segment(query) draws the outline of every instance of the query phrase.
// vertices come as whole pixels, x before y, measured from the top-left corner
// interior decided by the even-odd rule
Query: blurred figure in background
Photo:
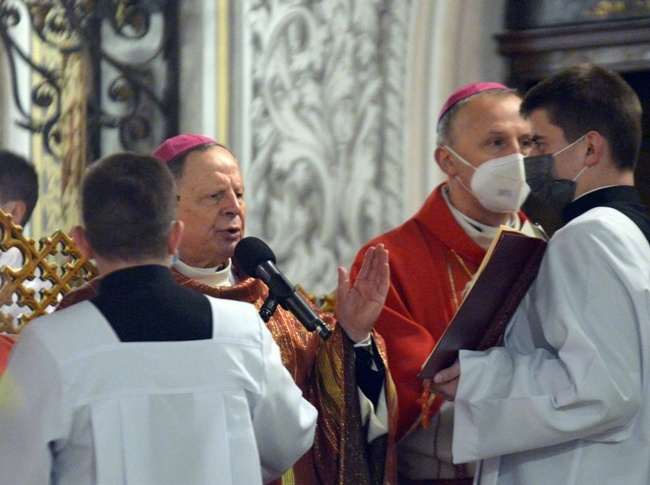
[[[11,216],[14,224],[24,226],[28,223],[38,200],[38,178],[34,167],[25,158],[6,150],[0,149],[0,209]],[[0,267],[6,266],[19,270],[24,264],[24,258],[22,253],[17,247],[11,247],[6,250],[0,250]],[[4,370],[14,341],[14,337],[6,334],[0,334],[0,376]],[[11,303],[0,306],[0,312],[12,319],[17,319],[29,309],[19,305],[17,295],[12,295]],[[33,288],[36,293],[44,288],[51,287],[51,282],[43,280],[38,276],[33,279],[24,281],[24,287]],[[4,238],[4,230],[0,227],[0,238]],[[0,285],[2,281],[0,276]]]

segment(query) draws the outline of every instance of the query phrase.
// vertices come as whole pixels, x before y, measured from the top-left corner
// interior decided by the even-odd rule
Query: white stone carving
[[[276,253],[279,268],[293,281],[312,293],[322,295],[336,289],[336,266],[348,267],[361,246],[370,239],[401,222],[405,123],[404,93],[410,0],[272,0],[247,2],[242,16],[250,50],[245,68],[250,70],[250,95],[242,97],[247,100],[249,136],[243,141],[248,160],[240,159],[246,183],[246,199],[249,206],[247,234],[263,238]]]

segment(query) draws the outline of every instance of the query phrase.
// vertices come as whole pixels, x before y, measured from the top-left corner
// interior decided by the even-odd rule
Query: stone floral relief
[[[253,49],[250,62],[252,90],[250,113],[252,159],[249,165],[244,164],[249,210],[247,233],[263,238],[275,252],[279,267],[295,282],[314,294],[330,293],[336,286],[336,266],[349,266],[357,250],[370,238],[400,222],[401,204],[399,194],[402,183],[403,80],[405,69],[409,3],[373,0],[277,1],[251,2],[246,17]]]

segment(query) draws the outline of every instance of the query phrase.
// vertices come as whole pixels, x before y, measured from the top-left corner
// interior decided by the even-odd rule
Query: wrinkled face
[[[506,156],[518,152],[528,156],[532,145],[530,124],[519,115],[519,108],[521,101],[516,95],[496,96],[487,94],[477,96],[460,109],[452,121],[450,146],[461,156],[476,168],[488,160]],[[456,160],[455,166],[460,177],[464,184],[469,187],[474,170]]]
[[[584,166],[584,158],[581,152],[581,147],[579,142],[569,148],[570,143],[565,137],[563,130],[550,122],[547,111],[542,109],[537,109],[532,112],[529,118],[531,124],[533,136],[533,149],[530,155],[544,155],[549,154],[554,155],[551,174],[554,178],[572,180],[580,171]]]
[[[246,207],[244,201],[244,186],[242,176],[237,161],[225,148],[214,147],[204,151],[191,152],[187,157],[182,177],[177,181],[179,198],[178,207],[178,218],[184,222],[185,228],[179,251],[180,260],[191,266],[202,268],[225,264],[234,253],[234,248],[244,234]]]

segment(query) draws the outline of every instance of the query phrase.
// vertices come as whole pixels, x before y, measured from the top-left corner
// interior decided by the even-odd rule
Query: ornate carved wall
[[[349,265],[357,251],[367,240],[401,222],[403,205],[405,94],[410,1],[370,0],[279,0],[270,2],[246,1],[241,14],[244,46],[249,45],[247,92],[242,93],[243,122],[239,156],[247,186],[246,200],[250,206],[246,233],[261,237],[274,249],[280,268],[310,291],[319,294],[332,291],[336,285],[336,265]]]

